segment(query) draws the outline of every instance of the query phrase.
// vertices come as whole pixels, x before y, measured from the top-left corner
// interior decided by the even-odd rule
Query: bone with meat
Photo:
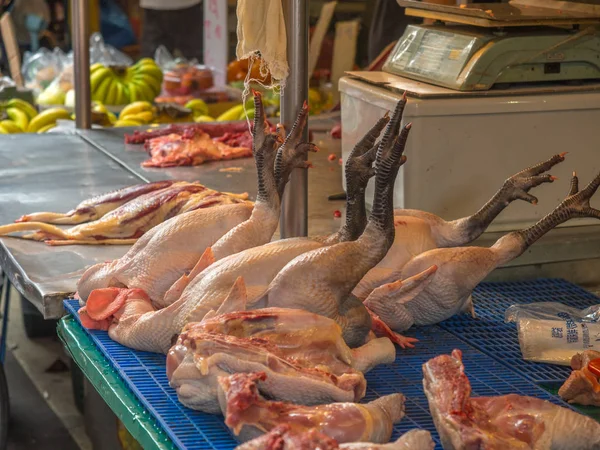
[[[259,394],[258,383],[269,382],[264,373],[246,374],[240,373],[225,377],[220,377],[218,393],[220,406],[225,418],[225,423],[241,441],[247,441],[271,430],[281,424],[287,424],[295,431],[299,432],[314,429],[334,439],[340,443],[359,442],[385,443],[389,441],[393,427],[404,415],[404,396],[398,393],[385,396],[366,404],[350,403],[334,403],[316,406],[304,406],[266,400]]]
[[[454,350],[451,355],[443,355],[433,358],[423,365],[424,380],[423,385],[429,403],[429,407],[445,450],[481,449],[494,450],[516,449],[555,450],[597,450],[600,446],[600,424],[594,420],[570,410],[539,399],[512,394],[503,396],[471,398],[471,385],[465,373],[460,350]]]
[[[314,149],[311,145],[301,142],[301,128],[306,125],[307,108],[302,108],[296,128],[292,129],[286,143],[278,148],[281,137],[268,132],[260,95],[255,92],[256,112],[254,134],[254,150],[258,176],[258,193],[255,205],[236,205],[228,210],[221,208],[201,209],[183,214],[155,228],[134,246],[119,260],[90,267],[78,284],[79,297],[85,301],[93,290],[112,287],[144,289],[157,307],[166,306],[164,302],[165,293],[185,272],[198,273],[217,259],[269,241],[278,224],[280,205],[277,185],[284,186],[292,166],[296,166],[306,152]],[[178,282],[178,286],[185,286],[188,275]],[[283,155],[276,164],[275,159],[278,153]],[[106,298],[102,292],[98,292],[99,297]],[[206,252],[207,248],[212,246],[213,250]],[[275,170],[281,178],[276,178]]]
[[[495,268],[516,258],[522,254],[535,242],[554,227],[573,218],[588,217],[600,219],[600,211],[590,207],[590,199],[600,185],[600,173],[583,189],[579,191],[577,175],[573,174],[569,195],[549,214],[532,226],[524,230],[509,233],[498,240],[491,248],[473,247],[444,248],[427,251],[415,257],[403,267],[399,281],[375,289],[364,303],[396,332],[404,331],[413,325],[428,325],[437,323],[463,311],[474,313],[471,294],[474,288]],[[402,282],[416,276],[410,283]]]
[[[77,225],[68,229],[62,229],[54,225],[40,222],[25,222],[8,225],[0,226],[0,235],[23,231],[40,230],[24,237],[29,239],[42,240],[51,245],[92,244],[132,244],[149,230],[180,213],[187,203],[196,197],[193,201],[204,207],[243,203],[239,195],[227,194],[211,190],[197,183],[175,182],[169,186],[140,195],[116,208],[94,221]],[[210,201],[202,203],[210,195]]]
[[[403,98],[398,104],[377,149],[374,205],[365,230],[358,239],[339,243],[307,252],[290,261],[277,275],[268,288],[267,294],[252,307],[283,307],[307,310],[336,320],[343,329],[345,341],[352,347],[362,344],[370,331],[372,323],[370,315],[361,301],[351,292],[368,271],[378,264],[394,242],[393,187],[399,168],[407,160],[403,154],[410,127],[410,123],[399,133],[402,114],[407,98]],[[399,336],[396,341],[406,345],[416,340]]]
[[[129,309],[137,319],[113,321],[115,326],[110,329],[111,337],[124,345],[141,350],[166,352],[170,346],[172,336],[180,332],[187,322],[202,320],[206,313],[220,308],[238,277],[243,276],[247,284],[244,289],[249,304],[263,296],[269,284],[280,270],[293,258],[307,251],[335,242],[356,239],[363,231],[366,225],[366,212],[364,194],[367,183],[372,174],[376,138],[388,121],[387,117],[380,120],[355,148],[346,164],[348,190],[346,219],[340,230],[328,238],[299,238],[280,240],[231,255],[213,263],[212,249],[207,253],[190,273],[184,275],[171,286],[160,303],[168,306],[155,313],[139,314]],[[95,294],[96,301],[104,302],[107,297],[115,299],[119,291],[111,290],[104,292],[98,290]],[[153,284],[160,283],[161,289],[165,289],[164,277],[151,279]],[[168,266],[163,259],[154,270],[159,271]],[[98,315],[94,318],[101,321],[112,319],[105,315]],[[80,291],[83,284],[99,287],[96,281],[92,283],[80,282]],[[158,295],[146,287],[152,299],[156,299]],[[150,257],[139,260],[143,263],[154,260]],[[182,244],[186,250],[189,243],[184,239]],[[282,194],[284,185],[280,183],[278,190]],[[172,252],[172,247],[164,248],[163,252]],[[139,281],[136,286],[145,287]],[[180,257],[173,260],[173,264],[178,261]]]
[[[218,377],[236,373],[255,372],[260,371],[268,373],[268,382],[262,383],[259,389],[271,398],[302,404],[314,405],[338,401],[358,401],[365,395],[366,382],[362,373],[348,367],[345,373],[336,376],[323,365],[315,366],[310,359],[310,347],[307,346],[307,358],[295,358],[287,357],[286,352],[268,339],[253,337],[238,337],[215,333],[205,333],[200,330],[188,329],[181,334],[176,345],[169,352],[167,363],[167,374],[170,384],[177,392],[180,402],[190,408],[214,414],[220,413],[217,395]]]
[[[537,198],[529,193],[531,189],[545,183],[552,183],[556,178],[551,175],[542,174],[564,160],[566,152],[521,171],[507,179],[493,197],[475,214],[453,221],[446,221],[433,214],[417,210],[395,209],[395,231],[394,243],[382,261],[369,271],[352,292],[363,302],[375,288],[398,280],[402,275],[402,269],[413,258],[422,253],[435,248],[457,247],[466,245],[479,237],[499,214],[511,203],[516,200],[524,200],[537,205]]]
[[[363,443],[352,443],[338,444],[338,442],[315,429],[300,432],[294,431],[290,425],[283,424],[274,428],[270,432],[238,446],[235,450],[336,450],[340,449],[357,450],[433,450],[435,445],[429,432],[424,430],[412,430],[399,437],[396,441],[385,444]]]
[[[570,403],[585,405],[600,406],[600,374],[597,370],[595,371],[590,370],[589,363],[594,360],[598,360],[598,365],[600,368],[600,352],[592,350],[587,350],[582,353],[574,355],[571,361],[571,366],[573,371],[569,377],[561,387],[558,392],[559,396]]]
[[[144,194],[169,187],[176,182],[168,180],[149,183],[145,183],[126,187],[122,189],[99,195],[83,201],[73,209],[66,213],[43,212],[33,213],[22,216],[14,222],[41,222],[53,224],[68,225],[74,225],[99,219],[106,214],[137,197]]]

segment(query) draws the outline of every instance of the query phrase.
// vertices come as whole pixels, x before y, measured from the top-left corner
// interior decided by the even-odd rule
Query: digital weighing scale
[[[501,233],[530,225],[545,215],[564,198],[572,171],[576,169],[583,184],[600,172],[600,7],[589,3],[543,0],[521,0],[503,4],[480,4],[464,7],[439,5],[409,0],[397,0],[407,14],[431,20],[431,24],[409,26],[394,48],[380,72],[349,72],[340,81],[342,112],[342,156],[345,161],[355,144],[386,111],[392,110],[405,91],[410,99],[403,119],[413,124],[406,152],[408,160],[396,180],[394,201],[397,208],[413,208],[431,212],[449,220],[473,214],[499,189],[505,178],[533,164],[547,159],[557,153],[570,152],[566,161],[551,171],[560,180],[534,189],[540,204],[533,206],[521,201],[511,204],[494,222],[483,239],[487,244]],[[597,259],[600,265],[600,224],[591,218],[571,222],[553,235],[561,238],[544,240],[514,263],[527,264]],[[366,199],[371,205],[374,186],[370,183]],[[553,245],[544,248],[542,243],[552,241]]]

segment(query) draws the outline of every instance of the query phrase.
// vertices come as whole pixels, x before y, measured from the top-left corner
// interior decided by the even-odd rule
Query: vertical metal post
[[[72,22],[72,40],[74,52],[74,65],[75,87],[76,103],[75,101],[76,128],[81,129],[89,129],[91,126],[91,108],[89,39],[90,35],[89,26],[89,0],[71,0]]]
[[[307,72],[308,62],[308,31],[309,27],[308,0],[282,0],[287,36],[287,57],[290,70],[281,99],[281,121],[286,130],[290,130],[303,103],[308,97],[308,87],[309,77]],[[294,169],[284,195],[280,223],[280,232],[282,238],[301,236],[307,236],[308,226],[308,210],[307,169]],[[307,139],[309,129],[306,129],[304,138]]]

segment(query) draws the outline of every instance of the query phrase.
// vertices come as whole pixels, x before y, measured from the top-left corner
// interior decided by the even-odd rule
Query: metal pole
[[[91,110],[89,42],[90,33],[89,28],[89,0],[71,0],[72,22],[72,38],[74,53],[74,65],[75,87],[76,103],[75,101],[76,128],[81,129],[89,129],[91,126]]]
[[[287,36],[287,57],[290,70],[281,99],[281,121],[286,130],[290,130],[303,103],[308,97],[308,83],[309,79],[307,71],[308,61],[308,31],[309,27],[308,18],[308,0],[282,0]],[[280,225],[280,233],[282,238],[301,236],[307,236],[308,226],[308,210],[307,169],[295,169],[292,174],[283,198]],[[308,138],[308,129],[306,129],[304,139]]]

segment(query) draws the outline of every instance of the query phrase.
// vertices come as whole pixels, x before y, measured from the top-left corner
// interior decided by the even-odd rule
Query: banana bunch
[[[32,133],[43,133],[55,127],[58,120],[72,119],[70,113],[66,109],[59,107],[54,107],[49,109],[48,109],[41,112],[30,121],[26,131]]]
[[[254,119],[255,112],[253,100],[248,100],[245,105],[241,104],[234,106],[217,117],[215,121],[233,121],[250,119],[250,120]]]
[[[107,66],[97,63],[91,66],[90,71],[91,80],[90,84],[92,99],[107,105],[124,105],[132,102],[145,101],[152,102],[156,96],[160,93],[163,76],[162,71],[151,58],[143,58],[130,67],[118,66]]]
[[[114,123],[114,127],[138,126],[151,123],[155,118],[153,105],[147,101],[136,101],[126,106],[119,115],[118,120]]]
[[[0,103],[0,134],[4,134],[21,133],[27,131],[29,124],[38,114],[37,109],[32,105],[21,99],[15,98],[4,102]]]

